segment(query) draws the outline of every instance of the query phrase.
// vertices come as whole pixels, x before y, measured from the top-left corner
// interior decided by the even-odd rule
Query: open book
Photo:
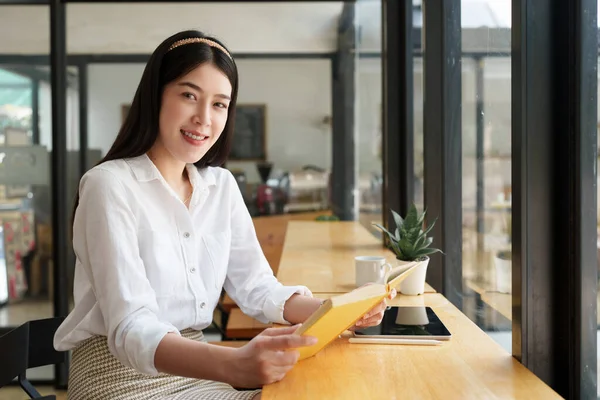
[[[385,284],[372,284],[361,287],[351,292],[329,298],[296,330],[295,334],[313,336],[318,338],[318,343],[312,346],[297,349],[300,353],[300,360],[310,357],[314,355],[346,330],[351,327],[370,310],[386,298],[391,292],[393,288],[397,288],[403,280],[413,272],[420,262],[413,262],[392,269],[384,278]]]

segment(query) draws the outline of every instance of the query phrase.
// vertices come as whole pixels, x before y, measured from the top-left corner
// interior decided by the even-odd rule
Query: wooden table
[[[346,338],[338,339],[312,358],[301,361],[280,382],[264,387],[262,396],[263,400],[320,398],[327,399],[480,399],[486,398],[549,399],[560,399],[555,392],[509,354],[440,294],[428,293],[421,296],[398,296],[391,304],[402,306],[427,305],[433,308],[453,335],[451,340],[439,346],[417,346],[349,344]]]
[[[343,337],[333,342],[315,356],[300,362],[279,382],[263,387],[262,400],[321,399],[479,399],[487,398],[550,399],[560,398],[556,393],[508,353],[443,296],[436,293],[426,293],[420,296],[399,295],[390,304],[401,306],[431,306],[454,336],[441,346],[369,345],[350,343]],[[283,274],[285,284],[303,283],[313,290],[316,296],[322,298],[337,295],[352,283],[353,274],[353,258],[355,254],[377,254],[378,248],[353,223],[316,224],[289,223],[279,274]],[[295,264],[306,265],[307,271],[295,268]],[[319,273],[318,268],[325,268],[325,272]],[[325,230],[330,236],[321,236]],[[326,287],[337,290],[326,291]],[[352,266],[344,268],[345,263]]]
[[[314,293],[346,293],[356,288],[355,279],[355,264],[354,257],[359,256],[384,256],[391,265],[395,266],[395,255],[383,246],[381,241],[372,235],[365,227],[354,221],[329,222],[289,221],[285,241],[277,275],[278,280],[285,285],[305,285]],[[436,292],[431,286],[426,285],[426,292]]]

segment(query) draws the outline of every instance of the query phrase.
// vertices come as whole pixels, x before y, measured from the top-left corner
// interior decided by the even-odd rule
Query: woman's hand
[[[390,300],[395,298],[397,294],[396,289],[392,289],[392,291],[389,296],[368,312],[349,329],[352,331],[365,328],[379,325],[383,319],[384,313],[387,307],[387,300],[390,299]]]
[[[245,345],[237,350],[229,369],[231,379],[229,383],[234,387],[245,388],[258,388],[264,385],[276,382],[282,379],[286,374],[297,363],[300,353],[295,349],[300,347],[316,345],[317,339],[313,337],[293,335],[299,325],[281,328],[268,328]]]

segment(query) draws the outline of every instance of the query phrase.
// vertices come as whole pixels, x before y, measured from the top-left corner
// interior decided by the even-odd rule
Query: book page
[[[420,263],[415,261],[408,264],[398,266],[391,271],[386,279],[388,283],[388,290],[398,287],[400,283],[410,275]]]

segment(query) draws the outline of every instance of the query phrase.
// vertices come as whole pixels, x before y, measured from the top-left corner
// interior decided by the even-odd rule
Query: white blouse
[[[82,177],[79,188],[80,200],[74,220],[73,243],[76,258],[74,289],[74,308],[55,334],[54,345],[58,351],[70,350],[80,342],[94,335],[106,335],[110,352],[124,364],[146,374],[155,375],[154,356],[157,346],[166,333],[191,328],[202,330],[211,324],[214,311],[223,288],[245,313],[263,322],[287,323],[283,317],[284,303],[295,293],[312,296],[305,286],[285,287],[276,280],[258,242],[253,223],[234,178],[226,169],[209,167],[201,170],[190,164],[186,167],[194,190],[188,209],[166,182],[154,164],[145,154],[132,159],[109,161],[93,168]]]

